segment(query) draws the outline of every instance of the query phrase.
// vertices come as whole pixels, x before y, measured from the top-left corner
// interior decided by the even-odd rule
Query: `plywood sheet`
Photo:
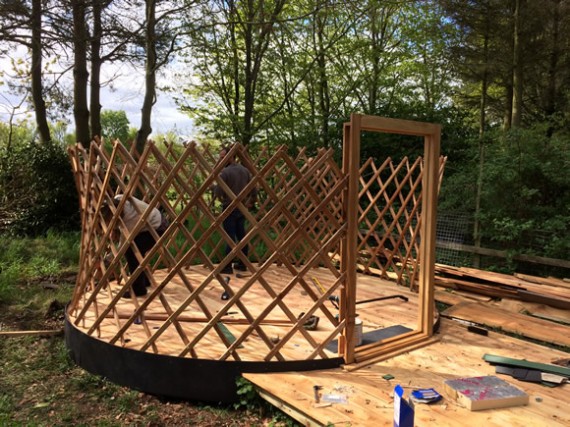
[[[570,388],[567,384],[556,388],[549,388],[533,383],[518,382],[509,377],[505,378],[530,396],[527,406],[494,409],[472,412],[460,405],[444,392],[443,381],[468,376],[495,375],[495,368],[481,359],[485,353],[501,354],[506,357],[523,358],[548,363],[555,357],[567,357],[567,353],[562,352],[492,332],[487,337],[468,333],[465,328],[447,319],[442,319],[439,342],[355,371],[334,370],[299,373],[294,372],[274,374],[245,374],[246,378],[278,399],[281,405],[294,407],[297,414],[308,414],[319,425],[325,426],[329,423],[345,426],[393,426],[393,390],[396,384],[402,385],[408,396],[414,388],[434,388],[444,396],[441,401],[430,405],[416,404],[415,426],[462,427],[484,426],[489,427],[520,426],[531,427],[553,426],[558,427],[570,425],[570,415],[566,408],[570,398]],[[336,403],[325,407],[319,406],[314,402],[313,385],[322,386],[321,393],[334,393],[346,396],[346,403]],[[388,373],[395,378],[390,380],[384,378]]]

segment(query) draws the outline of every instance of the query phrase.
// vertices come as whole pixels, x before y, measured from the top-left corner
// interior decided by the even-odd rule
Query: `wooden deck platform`
[[[486,375],[495,375],[495,367],[484,361],[482,355],[491,354],[543,363],[551,363],[556,359],[570,357],[567,353],[495,332],[490,332],[485,336],[469,332],[466,326],[449,319],[442,319],[439,331],[436,335],[438,342],[375,364],[351,371],[349,366],[331,370],[262,374],[243,374],[247,379],[253,382],[262,396],[267,400],[307,426],[392,426],[394,414],[393,401],[393,389],[398,384],[403,386],[407,397],[414,388],[434,388],[443,395],[443,399],[435,404],[415,404],[415,426],[526,426],[570,426],[570,414],[567,409],[570,402],[570,383],[551,388],[540,384],[520,381],[505,375],[497,375],[511,384],[525,391],[531,397],[528,406],[471,411],[462,407],[446,394],[443,386],[444,380],[462,377]],[[327,394],[346,401],[346,403],[328,403],[322,399]],[[396,317],[402,323],[410,322],[404,311],[398,310]],[[319,386],[321,395],[319,405],[314,400],[314,386]],[[391,312],[397,305],[387,305],[383,315],[393,318]],[[569,333],[570,327],[552,323],[565,332]],[[532,318],[527,315],[527,332],[531,329]],[[536,322],[536,332],[545,325],[541,322]],[[476,321],[482,324],[487,323],[483,317]],[[384,379],[384,375],[392,375],[393,379]]]
[[[357,313],[363,324],[363,333],[398,325],[411,329],[417,328],[417,298],[409,289],[372,276],[360,275],[357,296],[359,301],[396,295],[401,297],[357,304]],[[229,305],[221,297],[224,289],[215,279],[200,296],[213,316],[223,310],[226,314],[221,318],[224,332],[238,338],[249,327],[249,323],[240,307],[247,307],[247,312],[255,319],[259,317],[263,308],[267,307],[271,297],[261,285],[255,283],[240,299],[242,305]],[[175,312],[190,295],[190,292],[176,276],[162,291],[162,300],[154,299],[143,313],[137,327],[131,326],[116,344],[128,349],[139,350],[151,334],[159,328],[169,316],[164,306]],[[135,305],[131,298],[122,298],[116,305],[116,312],[109,312],[105,321],[100,324],[97,339],[110,342],[145,297],[138,297]],[[146,351],[178,357],[188,345],[175,327],[168,327],[158,342]],[[210,329],[194,348],[194,358],[217,360],[228,350],[214,329]],[[277,306],[259,325],[263,332],[273,340],[278,341],[291,327],[294,322]],[[200,307],[193,303],[184,309],[178,320],[189,340],[200,332],[209,321]],[[117,282],[111,282],[110,289],[98,295],[96,303],[75,327],[86,332],[92,327],[93,321],[108,306],[118,290]],[[268,350],[266,343],[255,333],[247,337],[239,350],[240,361],[265,361]],[[284,302],[296,317],[307,311],[314,303],[300,285],[286,296]],[[286,360],[304,360],[312,349],[302,335],[282,348],[281,353]],[[285,267],[274,266],[263,275],[274,291],[278,293],[294,278]],[[309,334],[318,344],[330,337],[335,326],[324,316],[320,314],[318,328]],[[327,289],[335,279],[327,269],[312,269],[310,276],[317,291],[320,286]],[[193,266],[184,273],[191,283],[200,284],[211,271],[202,266]],[[229,285],[234,293],[249,279],[235,275],[223,275],[230,278]],[[163,270],[155,272],[155,281],[160,282],[167,273]],[[324,357],[336,357],[338,353],[329,346]],[[333,315],[338,313],[332,303],[326,305]],[[91,293],[86,291],[85,300],[89,299]],[[70,320],[74,323],[74,317],[71,313]],[[80,302],[78,310],[83,306]]]

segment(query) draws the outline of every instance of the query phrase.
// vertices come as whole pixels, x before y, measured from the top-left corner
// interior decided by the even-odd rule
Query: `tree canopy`
[[[174,96],[180,109],[196,124],[196,140],[225,142],[239,141],[254,149],[285,144],[293,151],[299,148],[341,147],[342,125],[353,112],[442,123],[442,150],[448,159],[441,204],[444,209],[466,211],[477,220],[474,233],[479,243],[498,241],[517,249],[533,229],[546,229],[551,237],[569,232],[568,190],[570,179],[557,171],[567,170],[570,139],[570,38],[565,36],[570,28],[570,0],[434,0],[294,1],[286,0],[65,0],[0,0],[0,54],[5,65],[0,75],[4,101],[8,93],[20,100],[14,103],[1,101],[8,118],[2,128],[2,149],[7,153],[14,149],[18,124],[29,127],[14,114],[22,103],[32,108],[35,133],[29,138],[43,144],[54,143],[53,123],[72,116],[77,140],[85,142],[97,134],[125,139],[124,117],[100,95],[100,89],[111,82],[101,80],[102,70],[138,70],[144,77],[139,102],[142,113],[135,142],[140,150],[152,132],[151,119],[164,113],[153,109],[158,96]],[[410,144],[404,137],[383,137],[381,145],[372,137],[363,138],[363,157],[409,156]],[[550,256],[563,257],[568,249],[567,238],[549,246]],[[176,72],[164,85],[159,78],[171,65]]]

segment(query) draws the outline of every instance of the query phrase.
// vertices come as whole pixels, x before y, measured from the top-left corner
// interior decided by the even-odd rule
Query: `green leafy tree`
[[[125,111],[121,110],[117,111],[113,110],[103,110],[101,113],[101,119],[102,137],[109,141],[113,141],[117,139],[124,143],[128,141],[130,132],[129,128],[130,124]]]

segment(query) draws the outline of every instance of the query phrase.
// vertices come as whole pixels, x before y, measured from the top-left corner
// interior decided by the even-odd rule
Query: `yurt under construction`
[[[69,151],[80,197],[82,228],[80,267],[76,286],[66,314],[66,341],[76,364],[120,384],[150,393],[200,401],[227,402],[236,400],[236,378],[243,373],[325,369],[385,357],[428,343],[433,332],[433,276],[437,195],[445,160],[439,157],[439,125],[353,114],[345,125],[342,154],[325,148],[310,156],[304,150],[292,157],[284,147],[262,150],[254,155],[240,144],[234,144],[224,158],[194,143],[160,147],[149,141],[141,154],[116,141],[111,147],[95,140],[88,148],[78,144]],[[413,135],[424,148],[424,158],[360,162],[360,137],[365,131]],[[396,290],[405,284],[418,294],[417,323],[380,328],[383,309],[374,304],[378,301],[407,308],[407,298]],[[219,175],[233,158],[251,172],[252,180],[236,195]],[[246,236],[234,243],[222,225],[236,209],[247,219]],[[230,198],[224,207],[211,190],[216,186]],[[136,239],[143,231],[152,244],[144,251]],[[143,292],[133,292],[133,286],[143,276],[148,282]],[[388,292],[377,283],[388,278],[397,284]],[[240,262],[246,268],[227,274],[232,262]],[[154,223],[157,210],[165,220],[159,228]],[[250,202],[253,191],[258,192],[255,207]]]

